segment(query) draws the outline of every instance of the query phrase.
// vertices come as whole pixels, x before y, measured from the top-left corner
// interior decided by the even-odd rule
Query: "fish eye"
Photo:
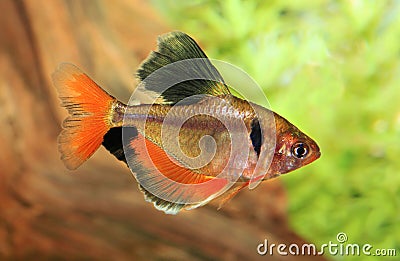
[[[298,142],[293,145],[291,150],[293,155],[297,158],[301,159],[305,158],[308,154],[309,150],[308,146],[304,143],[302,142]]]

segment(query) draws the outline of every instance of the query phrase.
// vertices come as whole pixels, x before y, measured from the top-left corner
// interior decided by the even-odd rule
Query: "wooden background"
[[[66,111],[60,107],[50,76],[59,63],[67,61],[77,64],[116,97],[124,101],[128,99],[136,83],[134,76],[135,70],[139,64],[155,46],[157,35],[170,30],[147,2],[137,0],[103,1],[64,1],[60,0],[44,1],[26,1],[0,0],[0,7],[0,133],[0,260],[224,260],[310,260],[310,257],[272,256],[257,256],[256,247],[266,238],[271,243],[300,243],[305,242],[288,227],[286,211],[287,201],[284,190],[279,180],[263,184],[253,191],[245,190],[221,210],[217,212],[215,204],[174,216],[167,215],[154,209],[150,203],[145,202],[134,179],[127,168],[102,148],[85,164],[78,171],[68,172],[59,159],[56,142],[62,120],[66,115]],[[323,260],[320,256],[314,260]]]

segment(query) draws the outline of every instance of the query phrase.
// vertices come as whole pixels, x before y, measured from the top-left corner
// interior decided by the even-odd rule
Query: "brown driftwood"
[[[73,172],[67,171],[59,159],[56,142],[62,120],[67,114],[60,106],[49,76],[60,62],[69,61],[75,63],[95,78],[97,82],[118,98],[126,101],[135,85],[134,72],[139,63],[155,45],[156,36],[168,30],[148,4],[139,0],[105,1],[32,1],[1,0],[0,5],[0,115],[0,260],[41,260],[45,259],[78,260],[83,259],[110,260],[251,260],[259,258],[273,260],[309,260],[309,257],[274,256],[270,257],[257,256],[256,248],[266,237],[272,243],[300,243],[305,242],[288,227],[286,215],[286,196],[279,180],[260,185],[255,191],[245,191],[240,194],[220,211],[213,205],[171,216],[155,210],[151,204],[145,201],[128,169],[106,152],[103,148],[78,170]]]

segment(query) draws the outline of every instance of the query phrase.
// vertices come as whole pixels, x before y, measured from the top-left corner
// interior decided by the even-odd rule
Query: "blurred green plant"
[[[309,166],[282,177],[289,194],[289,213],[292,225],[302,236],[319,245],[330,241],[336,242],[336,235],[340,232],[347,233],[349,243],[370,244],[375,248],[394,248],[400,256],[400,132],[400,1],[345,0],[339,1],[308,0],[302,1],[242,1],[238,0],[216,1],[171,1],[153,0],[154,4],[175,29],[185,31],[201,42],[209,57],[230,62],[244,69],[261,85],[274,110],[302,129],[318,142],[322,151],[322,158]],[[333,259],[368,260],[366,256],[356,257],[332,257]],[[394,260],[388,256],[384,260]]]

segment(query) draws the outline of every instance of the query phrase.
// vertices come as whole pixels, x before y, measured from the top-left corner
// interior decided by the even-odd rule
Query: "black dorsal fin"
[[[137,74],[142,83],[141,88],[148,91],[152,91],[161,96],[163,103],[175,104],[185,98],[195,95],[212,95],[216,96],[230,94],[229,90],[225,84],[223,78],[198,45],[191,37],[182,32],[172,32],[158,37],[158,50],[151,53],[138,70]],[[165,67],[156,73],[154,72],[163,67]]]

